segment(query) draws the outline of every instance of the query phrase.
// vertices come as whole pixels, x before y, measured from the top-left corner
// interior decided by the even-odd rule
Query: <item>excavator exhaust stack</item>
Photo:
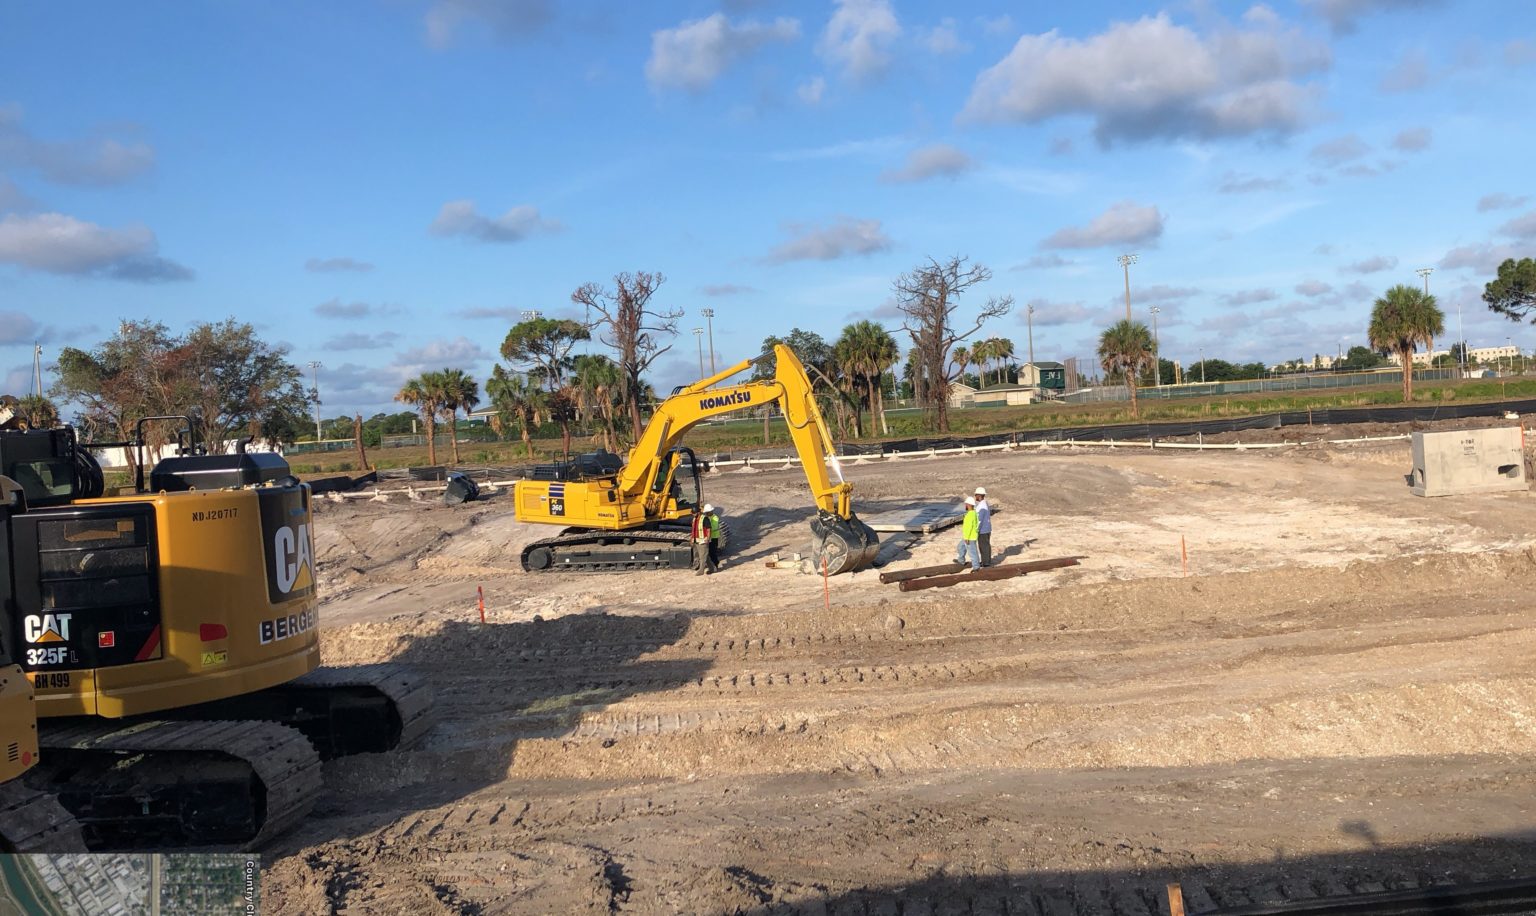
[[[845,520],[832,513],[822,512],[811,523],[813,537],[812,558],[817,572],[825,568],[827,575],[856,572],[872,567],[879,549],[879,540],[876,532],[852,514]]]

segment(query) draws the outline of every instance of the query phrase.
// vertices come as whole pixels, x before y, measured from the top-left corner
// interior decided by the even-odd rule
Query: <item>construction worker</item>
[[[693,564],[696,575],[709,575],[714,571],[711,559],[710,538],[710,527],[709,516],[696,510],[692,517],[691,538],[693,554]]]
[[[711,504],[705,504],[702,510],[709,528],[709,540],[708,551],[710,566],[713,571],[718,571],[720,566],[721,526],[721,522],[716,510]]]
[[[978,486],[975,491],[974,497],[978,522],[978,551],[980,558],[980,566],[990,567],[992,558],[990,540],[992,530],[991,517],[991,511],[986,499],[986,491],[984,487]]]
[[[964,502],[965,512],[962,523],[962,537],[958,547],[956,563],[965,563],[968,556],[972,573],[980,569],[980,556],[977,543],[979,522],[976,510],[976,499],[967,496]]]

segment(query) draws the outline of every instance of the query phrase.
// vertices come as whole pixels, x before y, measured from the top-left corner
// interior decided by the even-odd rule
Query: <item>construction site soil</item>
[[[1401,441],[1246,451],[1025,450],[844,465],[861,515],[955,499],[984,484],[997,504],[993,549],[1011,558],[1084,557],[1071,569],[905,594],[868,571],[829,580],[764,565],[805,545],[810,508],[797,470],[728,470],[709,476],[706,494],[732,522],[734,540],[721,573],[523,574],[521,547],[553,531],[515,522],[506,488],[459,507],[405,499],[316,501],[324,655],[328,665],[400,660],[430,673],[442,721],[412,750],[328,762],[326,796],[310,819],[263,851],[265,913],[1158,913],[1164,882],[1182,881],[1194,907],[1536,874],[1536,535],[1536,501],[1529,491],[1429,500],[1408,494],[1408,443]],[[913,540],[886,536],[889,569],[951,560],[956,536],[951,530]]]

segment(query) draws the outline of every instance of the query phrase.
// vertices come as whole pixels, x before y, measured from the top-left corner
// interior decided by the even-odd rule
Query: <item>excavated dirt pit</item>
[[[265,906],[275,913],[956,913],[1156,912],[1163,882],[1181,880],[1198,906],[1536,873],[1536,613],[1529,598],[1536,576],[1536,501],[1529,492],[1427,500],[1408,495],[1406,442],[1262,452],[1016,452],[847,466],[863,513],[953,498],[984,484],[999,505],[993,548],[1023,559],[1082,554],[1079,568],[906,594],[866,573],[831,580],[828,612],[820,579],[762,565],[807,539],[805,485],[794,471],[722,472],[707,480],[707,497],[726,510],[738,539],[721,574],[523,575],[516,559],[525,542],[554,532],[514,522],[505,493],[454,509],[430,502],[321,502],[316,521],[326,663],[411,662],[436,683],[442,720],[415,749],[328,763],[326,799],[307,823],[266,850]],[[942,562],[953,555],[954,535],[943,532],[895,553],[894,568]],[[478,624],[476,586],[485,590],[488,623]]]

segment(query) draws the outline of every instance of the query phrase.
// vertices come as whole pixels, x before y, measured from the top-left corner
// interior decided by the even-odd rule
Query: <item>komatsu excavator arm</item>
[[[786,345],[775,346],[775,377],[722,387],[712,387],[751,368],[752,361],[746,360],[679,390],[660,404],[636,445],[631,449],[617,482],[621,501],[645,502],[650,516],[666,498],[668,488],[657,483],[671,473],[674,450],[689,430],[711,417],[775,403],[781,408],[819,515],[812,524],[817,565],[825,558],[831,573],[865,568],[873,562],[879,541],[874,532],[856,518],[851,504],[852,485],[842,478],[831,436],[814,398],[811,384],[802,364]]]

